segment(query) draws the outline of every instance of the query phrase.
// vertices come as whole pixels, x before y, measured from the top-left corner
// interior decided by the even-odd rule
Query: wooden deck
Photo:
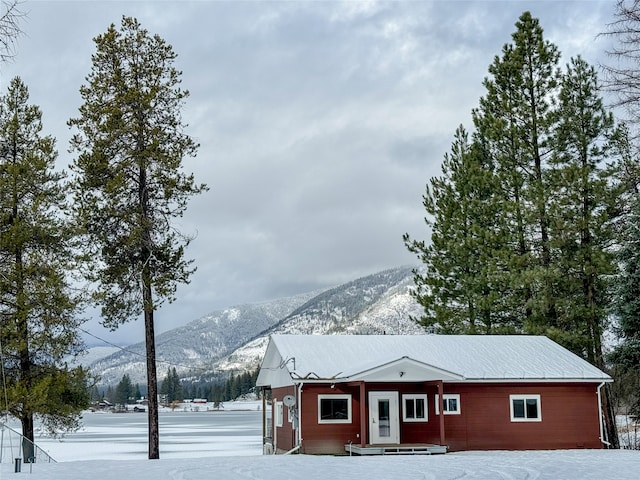
[[[400,444],[378,445],[367,445],[364,447],[354,444],[345,444],[345,451],[351,455],[419,455],[444,454],[447,450],[446,446],[431,444]]]

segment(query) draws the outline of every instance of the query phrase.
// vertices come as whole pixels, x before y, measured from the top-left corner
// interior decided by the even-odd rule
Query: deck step
[[[368,445],[364,447],[363,446],[350,444],[352,445],[345,445],[345,449],[349,454],[362,455],[420,455],[443,454],[447,452],[447,447],[439,445]]]
[[[383,455],[431,455],[431,451],[424,449],[383,449]]]

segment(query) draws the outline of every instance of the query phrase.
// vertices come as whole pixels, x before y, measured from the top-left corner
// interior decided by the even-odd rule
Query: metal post
[[[21,471],[21,458],[19,457],[17,458],[15,458],[15,468],[14,473],[20,473]]]
[[[445,447],[445,424],[444,417],[445,419],[444,410],[444,396],[443,381],[439,380],[437,383],[437,387],[439,396],[439,411],[440,415],[439,417],[440,439],[440,445]]]
[[[366,446],[368,420],[366,404],[366,395],[365,382],[360,380],[359,388],[360,404],[360,446],[364,449]]]

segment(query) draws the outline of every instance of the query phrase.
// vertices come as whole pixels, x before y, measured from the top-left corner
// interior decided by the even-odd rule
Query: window
[[[443,409],[445,415],[458,415],[461,413],[460,406],[460,394],[443,394]],[[435,394],[435,405],[436,415],[439,415],[439,395]]]
[[[405,395],[402,395],[403,403],[403,422],[425,422],[428,420],[427,403],[427,396],[423,394],[409,394]]]
[[[276,401],[275,406],[275,423],[276,427],[282,427],[283,425],[283,403],[278,401]]]
[[[510,406],[511,422],[532,422],[541,421],[541,406],[540,395],[510,395]]]
[[[351,406],[351,395],[346,394],[344,395],[318,395],[318,423],[352,423]]]
[[[271,408],[267,408],[265,412],[266,416],[266,428],[265,437],[268,438],[273,438],[273,416],[274,406],[273,404],[270,400],[268,404]]]

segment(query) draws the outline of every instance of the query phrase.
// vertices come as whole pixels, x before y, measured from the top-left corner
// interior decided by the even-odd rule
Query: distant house
[[[456,336],[434,335],[397,336],[354,336],[272,335],[256,382],[272,400],[264,409],[264,451],[281,453],[293,450],[309,454],[335,454],[349,452],[356,454],[391,453],[436,453],[448,450],[599,448],[603,445],[599,390],[611,377],[549,339],[541,336]]]

